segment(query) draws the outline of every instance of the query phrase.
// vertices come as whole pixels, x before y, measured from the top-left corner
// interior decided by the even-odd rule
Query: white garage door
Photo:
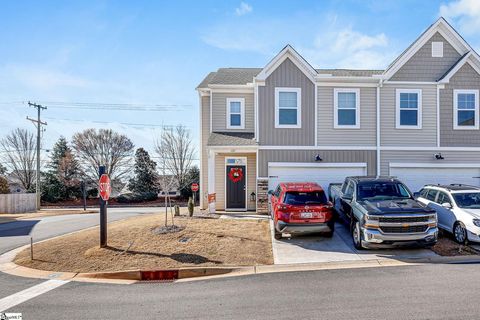
[[[414,192],[418,191],[426,184],[446,184],[459,183],[479,186],[480,180],[480,168],[472,168],[472,164],[455,164],[455,167],[444,165],[433,167],[429,165],[415,164],[394,164],[390,163],[390,175],[395,176],[407,185],[413,193]]]
[[[367,174],[367,163],[286,163],[270,162],[268,171],[269,173],[269,190],[273,190],[281,182],[315,182],[322,186],[326,192],[330,183],[341,183],[346,176],[362,176]]]

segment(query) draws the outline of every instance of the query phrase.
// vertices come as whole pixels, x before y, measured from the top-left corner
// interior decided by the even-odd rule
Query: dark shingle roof
[[[469,51],[464,54],[464,55],[459,58],[457,62],[455,62],[440,78],[436,81],[440,81],[444,79],[459,63],[461,63],[470,52],[471,51]]]
[[[251,133],[236,133],[214,132],[210,134],[207,144],[209,146],[237,146],[256,145],[256,143],[253,139],[255,134]]]
[[[257,74],[261,72],[262,68],[219,68],[216,72],[212,72],[199,84],[197,88],[206,88],[210,84],[235,85],[244,85],[248,83],[252,83],[254,78]]]
[[[332,74],[332,76],[347,77],[353,76],[354,77],[370,77],[373,75],[377,75],[382,74],[384,70],[364,70],[344,69],[316,69],[316,71],[320,74]]]
[[[253,78],[259,74],[264,69],[260,68],[220,68],[215,72],[209,73],[198,86],[197,88],[207,88],[210,84],[233,85],[244,85],[253,82]],[[370,77],[373,75],[383,74],[384,70],[364,70],[342,69],[315,69],[320,74],[331,74],[332,76],[345,77]]]

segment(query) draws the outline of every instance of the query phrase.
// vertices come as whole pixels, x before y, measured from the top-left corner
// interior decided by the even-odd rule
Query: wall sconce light
[[[317,161],[323,161],[323,160],[318,153],[315,157],[315,161],[319,162]]]
[[[253,191],[250,195],[250,201],[256,201],[256,193],[254,192]]]
[[[438,160],[443,160],[444,158],[441,153],[435,153],[434,156],[435,159]]]

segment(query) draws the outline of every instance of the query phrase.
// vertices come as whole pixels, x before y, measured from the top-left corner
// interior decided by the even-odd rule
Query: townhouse
[[[217,210],[266,210],[267,190],[272,189],[281,181],[316,181],[326,189],[331,182],[340,182],[347,175],[391,175],[399,177],[415,192],[426,183],[466,183],[479,185],[480,169],[479,93],[480,87],[480,57],[462,37],[441,17],[424,32],[384,70],[314,69],[304,58],[288,45],[263,68],[221,68],[207,75],[197,88],[200,100],[201,206],[207,208],[207,194],[215,194],[215,206]]]

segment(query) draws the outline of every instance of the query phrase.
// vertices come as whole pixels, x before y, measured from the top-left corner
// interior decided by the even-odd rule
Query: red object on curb
[[[178,270],[162,270],[158,271],[141,271],[141,280],[144,281],[167,280],[173,280],[178,279],[178,274],[179,274]]]
[[[191,189],[193,192],[197,192],[199,190],[199,186],[198,183],[194,183],[191,185]]]
[[[99,180],[99,192],[101,197],[104,201],[108,201],[111,193],[111,184],[109,176],[106,174],[102,174]]]

